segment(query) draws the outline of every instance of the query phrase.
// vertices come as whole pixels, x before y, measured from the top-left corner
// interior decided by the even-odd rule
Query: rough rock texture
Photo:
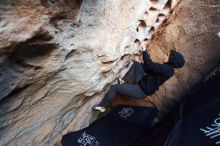
[[[159,116],[162,117],[172,109],[176,106],[180,104],[182,100],[186,97],[190,89],[200,80],[215,66],[220,63],[220,57],[219,59],[220,51],[220,39],[219,35],[220,27],[219,29],[220,21],[220,1],[208,0],[210,1],[203,0],[199,1],[189,0],[182,0],[178,5],[171,16],[161,27],[154,35],[152,40],[148,46],[148,51],[152,59],[156,62],[161,62],[165,54],[169,52],[169,50],[175,50],[182,53],[185,58],[186,62],[184,68],[178,69],[175,70],[175,75],[163,85],[160,88],[153,96],[148,97],[144,100],[140,101],[130,100],[123,100],[119,99],[115,100],[115,104],[126,102],[129,104],[141,105],[145,105],[152,102],[156,105],[160,112]]]
[[[174,8],[175,3],[171,4],[164,0],[160,2],[151,1],[121,0],[115,1],[111,0],[107,1],[81,0],[61,0],[57,1],[49,0],[45,1],[41,0],[4,0],[0,2],[0,63],[1,67],[0,74],[0,120],[1,124],[0,131],[0,145],[53,145],[65,133],[71,130],[76,130],[88,125],[90,121],[97,116],[91,112],[91,106],[100,101],[110,83],[114,82],[117,77],[122,76],[128,69],[128,63],[134,54],[138,54],[140,50],[140,42],[149,39],[155,30],[169,14],[172,4]],[[163,16],[157,20],[159,12]]]
[[[186,92],[187,93],[192,86],[200,80],[216,65],[220,63],[220,47],[220,39],[218,35],[217,35],[220,29],[220,1],[208,0],[202,0],[198,1],[192,0],[183,0],[175,11],[170,20],[166,24],[160,32],[158,32],[155,38],[148,47],[153,57],[157,60],[160,58],[158,54],[166,52],[169,50],[174,49],[181,52],[185,56],[186,64],[184,68],[176,70],[175,75],[172,79],[167,82],[160,89],[151,99],[155,102],[158,108],[162,111],[166,111],[166,109],[170,109],[177,102],[181,101],[181,96],[187,96]]]
[[[213,0],[182,0],[178,5],[179,1],[162,0],[158,1],[154,0],[147,1],[125,0],[103,0],[98,1],[90,0],[45,0],[1,0],[0,5],[0,124],[0,145],[14,146],[33,145],[53,145],[60,139],[62,134],[85,127],[97,116],[91,110],[91,106],[100,101],[110,84],[115,82],[116,78],[125,74],[129,67],[129,61],[140,54],[140,43],[145,41],[149,44],[148,48],[153,60],[160,62],[167,51],[174,48],[184,54],[187,62],[186,66],[182,69],[177,70],[175,76],[164,84],[156,94],[141,101],[137,101],[125,99],[115,100],[113,104],[124,102],[142,105],[148,105],[148,100],[154,102],[160,110],[161,116],[169,111],[176,103],[181,101],[181,97],[210,69],[219,61],[218,55],[220,55],[219,44],[219,28],[220,20],[219,16],[220,8],[220,2]],[[167,22],[161,24],[170,14],[177,4],[176,8]]]

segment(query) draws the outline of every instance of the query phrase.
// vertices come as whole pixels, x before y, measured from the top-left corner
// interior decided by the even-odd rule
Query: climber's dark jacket
[[[143,53],[143,58],[144,62],[143,66],[145,73],[147,73],[138,83],[142,89],[145,93],[146,95],[150,95],[154,93],[159,87],[161,85],[172,76],[173,76],[174,72],[174,70],[171,64],[169,63],[164,64],[154,63],[150,58],[149,54],[145,51]]]

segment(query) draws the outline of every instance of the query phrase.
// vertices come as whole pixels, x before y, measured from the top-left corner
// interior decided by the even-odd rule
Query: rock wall
[[[220,37],[218,36],[220,21],[220,1],[208,0],[210,1],[204,0],[197,1],[193,0],[182,0],[176,9],[171,17],[162,27],[156,34],[154,38],[148,48],[151,55],[153,59],[157,61],[161,60],[161,55],[172,49],[176,50],[180,52],[184,55],[186,62],[184,68],[178,69],[175,71],[175,75],[167,82],[160,89],[157,93],[148,99],[152,101],[156,104],[160,111],[164,111],[161,114],[167,113],[173,107],[178,103],[180,103],[186,96],[187,98],[188,91],[192,88],[194,84],[203,79],[205,75],[217,65],[219,65],[220,61]]]
[[[184,54],[187,64],[183,69],[178,70],[173,78],[164,84],[156,94],[141,101],[137,101],[125,99],[116,99],[113,104],[124,102],[142,105],[148,105],[148,100],[154,102],[158,107],[162,116],[177,103],[176,101],[180,102],[180,97],[210,69],[218,62],[219,46],[218,28],[219,22],[219,2],[213,0],[207,1],[182,0],[178,5],[179,1],[163,0],[159,1],[153,0],[128,1],[124,0],[105,0],[101,1],[89,0],[45,0],[1,0],[0,5],[0,122],[0,145],[14,146],[33,145],[53,145],[66,133],[86,126],[98,116],[91,111],[91,107],[102,99],[110,84],[115,83],[116,78],[124,75],[128,71],[131,59],[139,59],[141,42],[145,42],[153,60],[160,62],[164,53],[171,49],[175,49]],[[171,17],[166,21],[171,13]]]
[[[143,100],[139,101],[135,100],[117,99],[113,102],[116,104],[123,103],[138,105],[147,105],[152,106],[152,103],[156,105],[160,112],[159,117],[164,117],[169,111],[177,106],[182,103],[183,99],[187,97],[189,90],[209,72],[215,66],[220,63],[220,57],[219,59],[220,51],[220,39],[219,35],[220,15],[220,1],[208,0],[210,1],[202,0],[198,1],[192,0],[182,0],[175,9],[170,18],[163,23],[160,27],[154,34],[150,43],[147,47],[147,49],[152,59],[156,62],[162,63],[165,54],[166,54],[171,50],[175,50],[183,54],[185,58],[186,62],[185,66],[183,68],[175,70],[175,75],[164,84],[159,89],[154,95],[147,97]]]

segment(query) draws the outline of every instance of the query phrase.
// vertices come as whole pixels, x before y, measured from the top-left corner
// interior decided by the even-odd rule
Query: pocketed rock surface
[[[158,108],[162,117],[180,103],[187,94],[190,88],[196,83],[211,69],[220,61],[220,39],[219,34],[220,16],[220,2],[213,0],[188,0],[174,1],[163,0],[159,1],[149,0],[131,1],[121,0],[96,1],[90,0],[45,0],[1,0],[0,5],[0,124],[0,145],[15,146],[31,145],[51,146],[61,139],[62,135],[74,130],[78,130],[86,126],[97,117],[96,113],[92,112],[91,107],[100,101],[111,84],[115,84],[118,77],[123,77],[129,68],[131,60],[138,60],[141,54],[140,49],[141,42],[146,41],[151,58],[156,62],[162,62],[164,54],[173,49],[183,53],[187,64],[182,68],[175,71],[175,75],[168,81],[152,96],[147,97],[141,101],[131,100],[127,98],[120,98],[113,101],[113,105],[121,103],[148,106],[152,101]]]

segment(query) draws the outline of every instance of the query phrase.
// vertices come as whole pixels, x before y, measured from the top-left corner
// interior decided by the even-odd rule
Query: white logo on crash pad
[[[81,136],[78,140],[78,142],[80,145],[81,146],[99,146],[99,142],[97,141],[95,137],[90,135],[85,132],[83,132]]]
[[[125,119],[133,114],[134,110],[132,107],[130,107],[124,108],[126,107],[122,108],[122,110],[117,113],[123,118],[125,118]]]
[[[212,125],[208,127],[208,126],[205,128],[200,128],[200,129],[205,135],[205,136],[210,138],[211,139],[215,139],[213,138],[217,139],[215,138],[220,138],[220,115],[219,113],[219,117],[215,119],[214,120],[213,124],[210,124]],[[218,142],[215,142],[216,145],[220,145],[220,140],[216,141]]]
[[[216,67],[214,70],[205,77],[204,81],[207,81],[213,77],[219,72],[220,72],[220,67]]]

